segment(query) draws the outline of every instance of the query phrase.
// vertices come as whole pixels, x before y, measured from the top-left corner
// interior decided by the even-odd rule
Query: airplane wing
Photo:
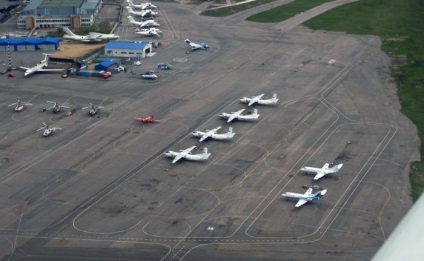
[[[317,180],[321,178],[327,174],[323,171],[318,171],[314,178],[314,180]]]
[[[63,72],[65,70],[63,69],[38,69],[37,72],[59,72],[59,71]]]
[[[250,106],[259,101],[264,95],[265,94],[262,94],[255,97],[252,97],[248,105],[249,106]]]
[[[200,138],[199,142],[201,142],[205,140],[211,136],[211,134],[210,133],[206,133]]]
[[[307,204],[307,200],[300,199],[296,204],[295,207],[299,207],[305,204],[306,202]]]
[[[308,195],[312,193],[313,189],[312,188],[308,188],[308,189],[305,193],[304,195]]]
[[[21,66],[18,68],[25,70],[31,69],[28,67]]]
[[[227,121],[228,123],[232,121],[233,120],[238,117],[238,114],[232,114],[228,119]]]
[[[176,156],[173,160],[172,163],[175,163],[184,157],[184,153],[182,152]]]

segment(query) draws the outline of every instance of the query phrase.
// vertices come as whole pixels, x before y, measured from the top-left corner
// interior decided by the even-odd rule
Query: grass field
[[[332,0],[296,0],[296,1],[283,5],[274,8],[254,15],[247,18],[246,20],[257,22],[264,22],[269,23],[280,22],[294,16],[299,13],[313,8],[327,2],[334,1]]]
[[[412,120],[417,126],[421,143],[420,151],[422,160],[411,165],[410,179],[412,190],[412,197],[414,201],[424,192],[424,164],[423,160],[424,150],[423,142],[424,138],[424,40],[424,0],[360,0],[360,1],[344,5],[329,11],[305,23],[307,27],[317,30],[341,31],[353,34],[369,34],[381,36],[384,51],[393,56],[406,56],[406,64],[393,70],[393,76],[397,79],[398,93],[402,108],[402,112]],[[247,20],[262,22],[278,22],[289,18],[300,12],[313,7],[321,3],[328,2],[324,0],[297,0],[293,2],[250,17]]]
[[[221,8],[212,10],[206,10],[201,13],[202,15],[209,16],[222,17],[230,15],[250,8],[264,4],[275,1],[276,0],[258,0],[251,2],[234,6],[226,7]]]

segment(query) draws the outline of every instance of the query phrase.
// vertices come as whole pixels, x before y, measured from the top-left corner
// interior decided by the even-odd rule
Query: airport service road
[[[158,81],[144,81],[121,73],[106,79],[61,78],[56,74],[35,75],[27,80],[20,71],[14,79],[3,77],[1,85],[0,174],[2,215],[0,252],[4,258],[34,260],[100,259],[175,260],[274,260],[288,255],[292,260],[326,259],[341,255],[351,260],[370,259],[410,206],[407,172],[409,162],[417,156],[415,128],[400,114],[394,83],[390,77],[388,58],[379,50],[379,39],[371,36],[350,36],[338,33],[312,32],[300,27],[282,34],[277,30],[254,24],[248,26],[195,15],[192,7],[173,4],[161,4],[161,14],[169,24],[163,45],[154,56],[131,68],[135,71],[154,70],[158,62],[168,62],[175,67],[170,71],[160,71]],[[216,118],[218,113],[250,108],[238,102],[238,98],[264,93],[270,98],[275,91],[281,101],[276,107],[256,106],[261,115],[258,121],[250,123],[236,122],[229,124]],[[283,200],[280,195],[285,191],[304,193],[303,185],[315,185],[329,190],[324,198],[295,210],[295,202]],[[162,155],[164,151],[183,149],[194,145],[200,149],[207,147],[212,155],[205,163],[183,161],[174,165]],[[196,129],[210,129],[221,125],[224,132],[231,126],[237,134],[232,142],[211,141],[200,143],[189,134]],[[303,166],[321,167],[326,162],[344,165],[337,175],[325,177],[316,182],[297,170]],[[48,100],[58,101],[75,110],[75,114],[40,112]],[[210,44],[210,50],[186,53],[185,38]],[[46,139],[36,130],[42,122],[62,127],[61,131]],[[34,103],[26,112],[14,113],[8,105],[18,99]],[[83,108],[90,102],[106,106],[98,116],[89,117]],[[158,124],[141,124],[133,120],[133,116],[146,116],[151,114],[162,121]]]

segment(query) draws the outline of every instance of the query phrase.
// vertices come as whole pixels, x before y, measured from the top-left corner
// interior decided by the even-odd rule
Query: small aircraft
[[[147,20],[140,22],[135,21],[133,17],[132,16],[128,16],[129,23],[142,28],[145,27],[157,27],[161,25],[153,20]]]
[[[13,103],[8,106],[8,107],[13,106],[15,106],[14,110],[17,112],[18,112],[22,111],[25,107],[30,106],[34,105],[33,104],[26,102],[22,102],[19,100],[15,103]]]
[[[56,102],[50,101],[46,101],[49,103],[53,103],[53,106],[47,109],[48,110],[52,109],[54,113],[56,113],[60,112],[62,108],[70,108],[67,106],[63,106],[65,105],[58,106],[60,105]]]
[[[210,46],[204,43],[197,44],[197,43],[192,42],[188,39],[186,39],[185,42],[190,46],[191,50],[192,51],[200,49],[208,49],[209,47]]]
[[[64,39],[78,41],[86,43],[101,42],[119,39],[119,36],[114,34],[103,34],[95,32],[91,32],[90,31],[88,35],[77,35],[72,32],[68,27],[62,27],[66,34],[63,37]]]
[[[195,149],[196,147],[197,146],[193,146],[184,150],[180,150],[180,152],[176,152],[172,151],[165,152],[165,155],[171,158],[174,158],[172,162],[173,164],[183,158],[188,160],[197,161],[204,161],[208,159],[211,154],[209,153],[207,148],[204,148],[204,149],[203,153],[199,154],[194,154],[196,155],[191,154],[191,151]]]
[[[282,195],[282,196],[287,198],[287,200],[293,199],[298,201],[295,206],[295,207],[299,207],[303,205],[309,201],[319,200],[320,199],[326,194],[327,190],[325,189],[318,192],[314,194],[312,194],[312,188],[310,188],[303,194],[299,193],[287,192],[283,194]]]
[[[88,109],[88,108],[90,109],[88,113],[89,113],[90,116],[92,116],[96,114],[96,113],[100,111],[100,109],[105,108],[102,106],[95,106],[94,104],[90,103],[89,102],[89,106],[84,107],[81,109]]]
[[[140,76],[142,78],[146,79],[153,80],[158,78],[158,76],[151,71],[139,73],[136,73],[132,71],[130,71],[130,75],[133,76]]]
[[[141,10],[150,9],[155,9],[158,7],[149,2],[143,4],[137,5],[134,4],[131,0],[127,0],[128,5],[133,8],[138,9],[143,9]]]
[[[240,110],[235,112],[227,113],[222,113],[218,114],[219,117],[224,119],[228,119],[227,121],[228,123],[234,120],[235,119],[243,121],[254,121],[258,119],[260,115],[259,113],[258,115],[258,110],[256,109],[255,108],[252,114],[248,114],[242,115],[241,113],[245,110],[243,109]]]
[[[158,120],[154,120],[154,117],[151,115],[147,116],[146,118],[140,117],[134,117],[135,120],[145,123],[157,123],[161,122]]]
[[[323,177],[328,174],[336,173],[342,168],[343,164],[339,164],[330,168],[329,167],[330,164],[326,162],[322,168],[308,167],[304,167],[299,170],[308,173],[316,173],[314,180],[317,180]]]
[[[230,140],[234,137],[235,133],[233,131],[232,127],[230,127],[228,132],[219,134],[217,133],[222,127],[220,126],[210,130],[205,130],[204,132],[200,131],[196,131],[192,132],[192,135],[195,137],[200,137],[199,143],[209,138],[217,140]]]
[[[128,13],[138,16],[141,16],[143,18],[156,16],[159,13],[154,11],[150,9],[146,9],[141,11],[137,11],[133,10],[130,6],[127,6],[126,8],[128,11]]]
[[[43,123],[41,124],[45,125],[37,130],[37,131],[44,130],[43,135],[45,137],[46,137],[52,134],[57,130],[62,130],[62,128],[56,127],[49,127],[47,124]]]
[[[240,102],[244,103],[248,103],[248,106],[255,105],[253,104],[257,103],[261,105],[275,105],[278,101],[277,95],[278,94],[274,93],[272,98],[270,99],[263,99],[261,98],[265,95],[263,94],[256,96],[252,96],[251,98],[245,97],[244,96],[241,100],[240,98]]]
[[[162,32],[162,31],[156,28],[149,28],[147,29],[142,29],[136,32],[136,34],[138,34],[144,36],[157,36],[159,37]]]
[[[41,62],[39,63],[33,67],[27,67],[21,66],[18,68],[25,70],[25,71],[24,75],[27,76],[37,72],[59,72],[63,73],[64,69],[46,69],[46,68],[48,65],[48,56],[51,56],[55,54],[47,54],[43,53],[44,57],[45,56],[43,60],[39,61]]]

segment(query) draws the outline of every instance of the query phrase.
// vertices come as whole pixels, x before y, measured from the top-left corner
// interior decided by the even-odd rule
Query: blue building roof
[[[113,41],[106,44],[105,48],[110,49],[119,49],[136,50],[142,50],[147,44],[148,43],[130,42],[117,41]]]
[[[16,44],[16,45],[23,44],[37,44],[39,42],[39,38],[35,38],[27,37],[29,38],[25,38],[17,39]]]
[[[50,37],[46,37],[44,38],[40,38],[38,39],[38,43],[52,43],[57,44],[59,43],[59,39],[58,38]]]

